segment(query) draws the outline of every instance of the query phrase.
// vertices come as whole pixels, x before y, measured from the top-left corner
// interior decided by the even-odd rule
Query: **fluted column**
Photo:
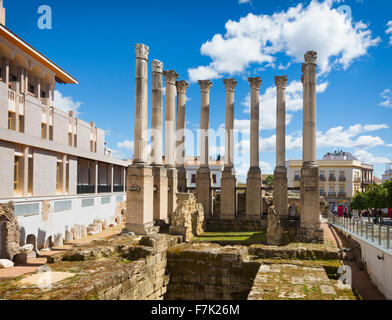
[[[285,164],[285,133],[286,111],[286,106],[285,91],[288,80],[288,76],[278,76],[274,78],[277,90],[277,105],[276,128],[276,166],[274,174],[274,205],[279,216],[288,216],[288,196],[287,187],[288,189],[287,170]]]
[[[319,169],[316,160],[316,74],[317,52],[310,51],[305,54],[305,63],[302,67],[303,74],[304,94],[303,93],[304,100],[303,111],[304,115],[303,132],[303,165],[301,171],[301,205],[299,237],[299,241],[308,242],[323,242],[323,232],[320,228],[320,206],[319,183]]]
[[[260,219],[262,214],[262,201],[261,192],[262,180],[261,171],[259,165],[259,114],[259,92],[262,81],[259,77],[248,79],[251,87],[251,102],[250,137],[250,167],[247,178],[246,197],[246,218],[251,220]]]
[[[201,89],[201,112],[200,135],[200,157],[199,159],[200,167],[197,172],[196,185],[196,198],[203,206],[205,215],[208,217],[212,212],[212,181],[211,172],[209,166],[209,108],[210,110],[209,99],[210,89],[213,83],[209,80],[199,80],[198,83]]]
[[[143,44],[136,44],[136,69],[135,92],[135,122],[134,145],[134,159],[133,163],[129,168],[127,178],[127,211],[126,230],[139,234],[149,234],[154,230],[153,211],[153,183],[152,168],[147,165],[147,121],[148,73],[148,61],[149,47]]]
[[[152,104],[151,133],[152,153],[151,155],[153,159],[153,179],[155,188],[154,193],[154,212],[153,216],[155,222],[168,222],[168,186],[167,169],[163,166],[162,157],[163,135],[163,63],[157,59],[152,62]]]
[[[146,150],[147,142],[147,127],[148,105],[148,61],[149,47],[139,43],[136,47],[136,68],[135,91],[135,114],[134,121],[135,119],[134,140],[134,153],[133,162],[145,164],[147,163],[147,154]]]
[[[151,122],[151,138],[152,150],[153,166],[162,166],[162,157],[163,135],[163,63],[157,59],[152,62],[152,99]]]
[[[176,209],[176,197],[178,181],[177,171],[175,167],[175,100],[176,88],[175,84],[178,77],[178,74],[173,70],[168,71],[164,71],[165,82],[166,88],[165,111],[165,167],[167,168],[168,184],[168,216],[170,222],[173,213]]]
[[[176,142],[176,166],[178,173],[178,192],[185,192],[187,187],[186,173],[185,168],[185,148],[186,120],[185,116],[186,112],[186,91],[189,85],[186,81],[176,81],[177,95],[177,119]]]
[[[237,82],[235,79],[224,79],[223,82],[225,84],[226,96],[226,108],[225,131],[225,164],[221,180],[221,190],[220,213],[220,219],[234,219],[236,212],[236,180],[234,168],[234,105],[235,99],[234,95]]]

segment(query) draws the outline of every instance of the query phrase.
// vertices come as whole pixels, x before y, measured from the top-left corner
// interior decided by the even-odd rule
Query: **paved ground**
[[[357,290],[361,297],[365,300],[385,300],[385,298],[379,291],[376,286],[372,283],[370,278],[365,270],[361,270],[359,264],[356,262],[344,261],[344,265],[349,266],[352,272],[352,286]],[[338,248],[343,248],[347,247],[345,239],[340,237],[337,233],[331,230],[328,225],[323,225],[326,233],[329,234],[336,244]]]

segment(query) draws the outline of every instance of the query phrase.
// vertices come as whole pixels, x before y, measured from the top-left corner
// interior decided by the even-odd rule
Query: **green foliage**
[[[392,179],[389,180],[384,183],[384,187],[387,191],[388,195],[387,193],[387,204],[389,208],[392,208]]]
[[[383,185],[373,184],[368,186],[365,192],[358,192],[355,194],[351,203],[351,208],[355,210],[376,209],[381,209],[385,208],[392,207],[392,181]]]
[[[350,206],[354,210],[359,210],[359,211],[367,209],[367,201],[365,193],[363,193],[357,192],[354,196]]]
[[[265,182],[266,186],[271,187],[273,186],[274,182],[274,177],[273,175],[269,175],[266,179]]]

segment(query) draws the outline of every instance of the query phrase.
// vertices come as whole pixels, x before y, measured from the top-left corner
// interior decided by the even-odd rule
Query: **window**
[[[326,179],[325,175],[325,171],[320,171],[320,179],[321,181],[325,181]]]
[[[61,175],[61,165],[58,161],[57,163],[56,174],[56,190],[58,193],[61,192],[60,177],[61,179],[60,173]]]
[[[77,136],[75,133],[74,138],[74,147],[77,147]]]
[[[68,142],[69,146],[72,146],[73,139],[72,134],[70,131],[68,134]]]
[[[8,129],[12,130],[16,130],[15,125],[16,114],[12,112],[9,111],[8,114]]]
[[[94,152],[94,141],[92,140],[90,140],[90,152]]]
[[[18,193],[19,191],[19,175],[20,157],[15,156],[14,161],[14,193]]]
[[[295,171],[295,174],[294,181],[299,181],[300,179],[300,175],[299,171]]]
[[[324,187],[320,187],[320,196],[324,196],[325,194]]]
[[[19,132],[25,133],[24,132],[24,125],[25,121],[24,120],[24,116],[20,115],[19,116]]]
[[[28,84],[28,92],[32,94],[35,94],[35,86],[31,84]]]
[[[344,171],[340,171],[339,176],[339,180],[341,181],[345,181],[345,175]]]
[[[191,182],[192,184],[196,183],[196,174],[192,174],[191,177]]]
[[[212,177],[213,183],[216,184],[217,182],[217,178],[216,174],[213,174]]]
[[[53,141],[53,127],[51,124],[49,127],[49,140],[52,141]]]
[[[42,139],[46,139],[47,138],[46,133],[46,125],[45,123],[41,123],[41,137]]]

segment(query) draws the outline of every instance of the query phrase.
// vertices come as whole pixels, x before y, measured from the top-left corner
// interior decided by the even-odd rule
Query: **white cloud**
[[[387,108],[392,108],[392,93],[391,89],[385,89],[380,95],[383,101],[379,104],[380,106],[389,107]]]
[[[363,150],[357,150],[353,153],[355,157],[356,157],[363,162],[371,164],[384,164],[389,163],[392,161],[391,160],[385,157],[381,156],[375,156],[367,151]]]
[[[125,140],[121,142],[118,142],[117,144],[117,148],[124,149],[132,153],[134,149],[134,142],[129,140]]]
[[[390,35],[389,42],[390,45],[392,45],[392,21],[390,21],[387,23],[387,27],[388,27],[386,31],[384,32],[389,35]]]
[[[276,128],[276,86],[273,86],[266,89],[264,93],[260,95],[260,130],[268,130]],[[303,106],[303,98],[302,94],[303,90],[303,84],[299,81],[293,81],[289,83],[286,89],[286,124],[292,123],[291,122],[294,112],[301,110]],[[250,95],[249,93],[242,103],[243,106],[245,106],[245,113],[249,113],[250,107]],[[330,83],[324,82],[317,86],[317,92],[321,93],[325,91]]]
[[[380,37],[373,39],[368,26],[362,22],[353,22],[351,18],[333,8],[332,4],[336,1],[328,0],[321,2],[313,0],[307,7],[300,4],[287,10],[271,15],[255,15],[251,13],[237,21],[229,20],[226,24],[226,35],[216,34],[211,40],[204,43],[201,48],[201,54],[209,56],[213,61],[207,66],[200,66],[188,70],[190,80],[194,82],[198,80],[209,78],[217,78],[225,73],[229,74],[242,73],[253,63],[261,64],[266,63],[274,67],[275,55],[282,52],[296,62],[303,61],[305,52],[309,50],[316,50],[318,54],[319,65],[322,73],[330,71],[332,67],[342,67],[346,70],[355,59],[367,54],[369,48],[378,44]]]
[[[54,93],[54,103],[55,107],[62,110],[66,112],[73,111],[77,114],[79,114],[78,110],[80,107],[82,103],[80,102],[74,101],[72,97],[64,97],[59,91],[55,90]]]
[[[251,0],[239,0],[239,4],[250,3],[251,3]]]

